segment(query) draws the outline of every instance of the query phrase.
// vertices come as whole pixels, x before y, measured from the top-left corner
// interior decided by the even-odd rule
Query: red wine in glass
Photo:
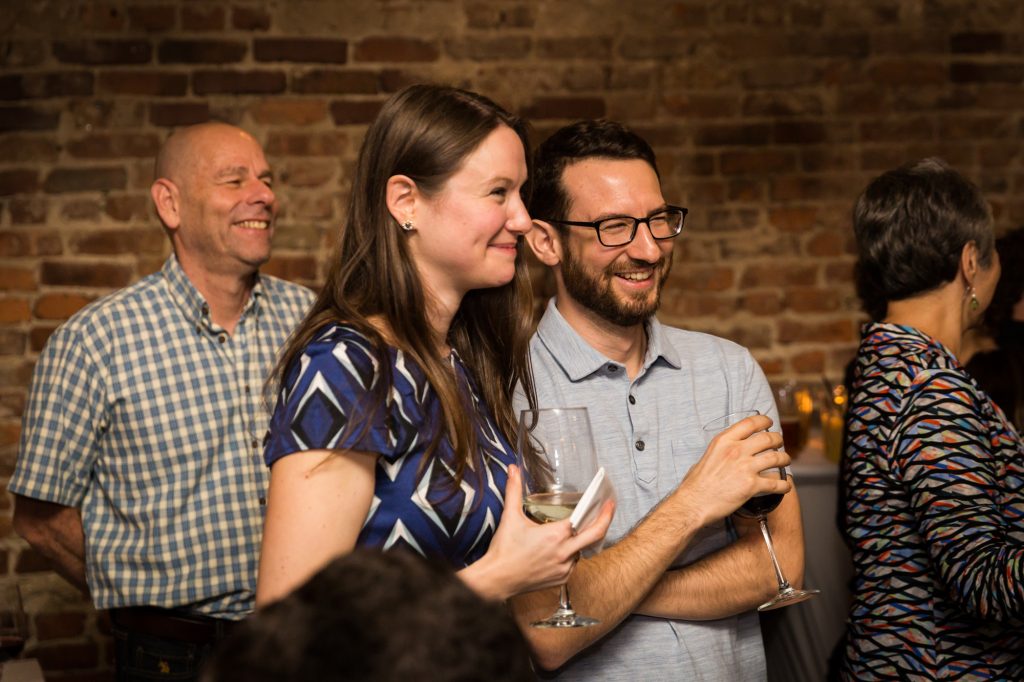
[[[17,658],[23,649],[25,644],[25,638],[18,635],[0,635],[0,663],[2,663]]]

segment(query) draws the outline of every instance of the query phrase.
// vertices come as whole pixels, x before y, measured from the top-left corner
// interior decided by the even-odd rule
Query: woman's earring
[[[414,226],[411,220],[407,220],[401,224],[401,228],[406,232],[410,232],[414,230]]]
[[[970,301],[969,306],[972,311],[977,311],[980,306],[979,300],[976,296],[975,290],[973,286],[969,287]]]

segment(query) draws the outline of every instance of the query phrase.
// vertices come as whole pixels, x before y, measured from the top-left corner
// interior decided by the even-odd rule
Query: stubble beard
[[[615,262],[597,274],[589,270],[568,248],[564,255],[561,274],[566,291],[572,299],[605,320],[617,326],[629,327],[644,323],[653,316],[659,307],[663,284],[671,269],[672,253],[654,264],[653,277],[657,280],[653,298],[646,293],[639,296],[622,298],[613,289],[614,272],[619,268]],[[650,267],[650,263],[627,258],[629,264],[639,267]]]

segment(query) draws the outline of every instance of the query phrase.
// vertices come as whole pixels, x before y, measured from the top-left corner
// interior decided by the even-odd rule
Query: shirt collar
[[[552,299],[548,302],[547,308],[537,328],[537,335],[541,343],[547,348],[571,381],[579,381],[609,364],[610,360],[587,343],[563,317]],[[645,370],[661,357],[674,368],[680,368],[681,364],[678,353],[666,337],[664,328],[656,318],[652,317],[647,321],[648,344],[644,364]]]
[[[173,299],[185,314],[187,319],[198,328],[202,325],[210,326],[209,307],[205,298],[194,285],[182,268],[173,252],[165,262],[161,270],[161,274],[167,283],[168,288]],[[262,277],[257,272],[255,282],[249,298],[242,311],[241,320],[248,315],[259,315],[263,294]]]

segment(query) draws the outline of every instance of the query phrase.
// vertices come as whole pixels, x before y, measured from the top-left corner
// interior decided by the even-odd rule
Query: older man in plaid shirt
[[[267,473],[259,455],[267,420],[261,391],[277,352],[312,300],[311,291],[257,272],[269,258],[277,206],[270,171],[259,144],[248,133],[227,124],[209,123],[177,131],[159,153],[151,195],[174,250],[160,271],[83,309],[52,334],[37,364],[25,417],[17,466],[8,488],[16,497],[14,527],[69,580],[90,593],[97,608],[112,610],[119,680],[150,679],[154,673],[194,677],[205,654],[233,623],[252,611]]]

